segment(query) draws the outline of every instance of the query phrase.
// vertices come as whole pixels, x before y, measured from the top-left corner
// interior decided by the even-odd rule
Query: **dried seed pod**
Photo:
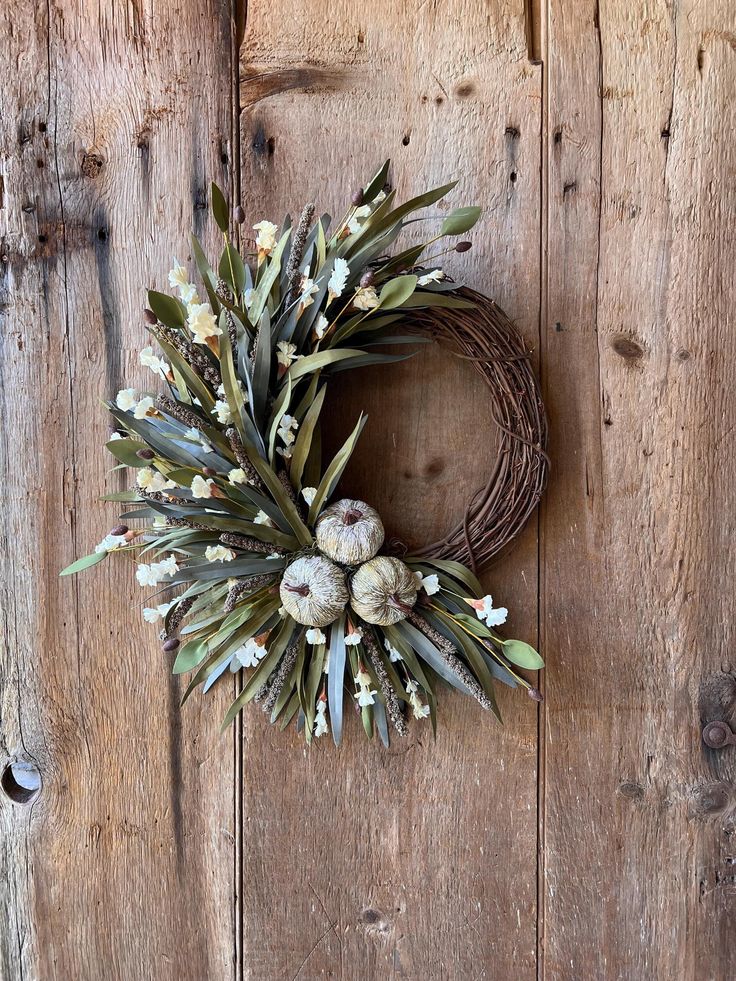
[[[330,560],[321,556],[314,555],[298,558],[285,570],[280,586],[280,595],[284,608],[297,622],[308,626],[321,627],[332,623],[343,611],[349,598],[344,572]]]
[[[360,566],[353,577],[350,586],[352,608],[365,622],[382,626],[393,624],[405,618],[416,602],[418,586],[415,575],[407,565],[399,559],[387,556],[378,556]]]
[[[355,565],[373,558],[383,543],[385,535],[381,520],[377,512],[371,507],[363,502],[349,499],[343,499],[324,510],[318,519],[316,526],[316,538],[318,546],[323,553],[333,560],[344,564]]]

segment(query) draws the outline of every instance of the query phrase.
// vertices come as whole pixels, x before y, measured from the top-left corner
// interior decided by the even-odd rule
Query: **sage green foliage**
[[[433,728],[436,724],[436,687],[439,679],[467,692],[467,686],[431,638],[407,622],[398,629],[364,625],[350,608],[312,644],[308,632],[281,611],[277,587],[283,570],[295,556],[315,552],[314,523],[335,492],[367,419],[361,415],[333,460],[321,460],[320,417],[332,372],[404,358],[375,348],[407,343],[407,313],[421,308],[469,306],[446,281],[421,278],[437,265],[421,266],[426,249],[442,254],[441,238],[467,232],[481,215],[477,207],[458,207],[428,225],[440,233],[391,254],[402,229],[453,190],[452,182],[398,205],[394,191],[385,192],[388,161],[363,188],[361,206],[351,206],[334,228],[325,214],[312,225],[297,265],[303,276],[301,295],[292,297],[287,272],[293,238],[290,217],[284,220],[271,248],[252,255],[231,235],[230,212],[224,193],[212,184],[211,211],[223,238],[223,251],[214,269],[196,238],[192,244],[194,261],[219,333],[203,344],[188,324],[189,309],[181,298],[150,290],[151,334],[169,364],[167,394],[177,410],[151,409],[143,419],[108,402],[121,438],[106,443],[118,464],[174,483],[155,493],[145,493],[138,485],[104,498],[125,505],[121,521],[141,524],[127,542],[76,560],[61,575],[77,573],[116,553],[133,553],[143,565],[174,555],[179,571],[162,579],[161,588],[177,590],[164,622],[165,633],[182,637],[172,670],[192,675],[184,700],[200,685],[205,692],[227,674],[241,670],[239,655],[249,662],[241,690],[225,716],[226,726],[255,695],[266,696],[276,678],[284,682],[270,703],[270,720],[284,727],[294,719],[310,743],[320,711],[327,717],[335,742],[341,741],[346,687],[354,704],[356,673],[368,675],[375,702],[360,709],[364,730],[388,743],[387,703],[376,672],[377,657],[400,703],[428,705]],[[505,641],[476,618],[466,599],[482,595],[481,584],[458,562],[406,560],[421,576],[438,576],[439,590],[423,597],[422,616],[456,649],[458,658],[487,695],[497,715],[492,679],[527,685],[511,667],[540,668],[539,654],[521,641]],[[227,561],[208,561],[206,549],[224,545],[231,550]],[[338,296],[330,288],[330,280],[346,261],[348,269]],[[210,497],[194,496],[196,481],[209,481]],[[234,604],[224,607],[233,583],[244,583]],[[363,630],[361,643],[346,645],[346,635]],[[246,470],[247,482],[229,479],[235,470]],[[149,449],[153,458],[141,459],[139,451]],[[186,613],[179,617],[176,610],[186,600]],[[160,591],[149,605],[162,602]]]

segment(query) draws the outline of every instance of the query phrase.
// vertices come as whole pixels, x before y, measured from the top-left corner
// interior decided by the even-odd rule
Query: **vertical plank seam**
[[[550,0],[540,4],[539,21],[539,56],[541,60],[540,165],[540,216],[539,239],[540,261],[539,338],[539,365],[540,381],[546,402],[545,358],[548,321],[549,279],[549,259],[548,254],[550,197],[549,192],[549,150],[550,82],[551,70],[549,48],[550,20]],[[546,751],[547,704],[545,700],[538,704],[537,719],[537,870],[536,963],[536,978],[541,981],[545,975],[544,954],[545,926],[545,861]],[[546,541],[546,499],[543,498],[537,517],[537,602],[538,642],[546,660],[547,657],[545,628],[546,622],[546,565],[545,561]],[[538,683],[543,696],[546,686],[543,671]]]

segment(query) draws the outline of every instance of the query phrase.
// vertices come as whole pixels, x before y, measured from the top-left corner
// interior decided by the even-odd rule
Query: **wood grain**
[[[231,145],[230,8],[217,4],[90,5],[66,0],[51,5],[7,4],[1,14],[3,97],[0,109],[2,388],[2,599],[3,643],[0,649],[0,770],[8,760],[35,761],[44,784],[38,801],[23,808],[0,795],[0,978],[57,979],[228,978],[234,967],[233,743],[217,740],[217,706],[192,704],[181,718],[178,681],[172,679],[152,628],[141,623],[141,593],[128,564],[108,563],[78,579],[58,579],[58,570],[93,547],[115,522],[114,506],[96,503],[102,488],[119,489],[122,476],[101,451],[108,425],[99,400],[115,393],[124,379],[149,386],[137,359],[145,337],[140,313],[146,284],[163,287],[172,251],[185,258],[192,224],[214,245],[204,209],[208,179],[226,180]]]
[[[532,977],[536,969],[536,710],[523,693],[500,693],[505,729],[443,691],[437,743],[419,724],[387,752],[366,742],[355,718],[341,749],[319,744],[305,754],[296,735],[281,735],[252,713],[243,720],[243,967],[246,978]],[[251,4],[241,59],[241,145],[243,202],[252,221],[298,212],[307,199],[340,218],[340,208],[388,155],[393,159],[390,182],[405,197],[458,176],[461,182],[446,207],[477,202],[486,209],[471,252],[446,264],[498,298],[534,345],[538,326],[539,160],[541,72],[527,60],[522,3],[380,4],[311,2],[282,3],[277,19],[265,6]],[[471,367],[427,350],[399,367],[353,372],[334,381],[326,443],[334,446],[348,433],[361,406],[371,415],[345,485],[385,513],[390,530],[415,543],[446,530],[486,472],[495,451],[487,401]],[[536,638],[537,548],[534,527],[511,558],[486,579],[514,611],[513,630],[534,643]]]
[[[543,780],[543,971],[546,977],[727,979],[736,973],[734,946],[735,776],[733,753],[706,751],[699,733],[709,711],[733,720],[733,425],[734,194],[736,65],[733,5],[688,3],[647,6],[551,3],[546,60],[549,67],[546,130],[548,285],[543,365],[552,418],[554,473],[543,519],[543,645],[548,659]]]

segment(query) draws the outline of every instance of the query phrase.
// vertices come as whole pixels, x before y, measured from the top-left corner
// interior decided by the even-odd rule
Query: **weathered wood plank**
[[[91,548],[115,522],[113,507],[95,502],[102,488],[117,489],[120,477],[100,450],[108,425],[99,399],[116,392],[124,379],[150,386],[137,359],[145,340],[140,314],[146,283],[163,287],[172,251],[185,258],[191,223],[214,245],[204,208],[208,180],[226,180],[231,134],[230,10],[226,3],[91,5],[67,1],[53,4],[5,5],[1,13],[3,96],[0,108],[0,315],[2,319],[0,464],[4,477],[1,539],[3,644],[0,648],[0,770],[8,760],[33,760],[41,770],[43,791],[32,807],[16,806],[0,794],[0,974],[4,979],[225,978],[233,972],[233,749],[217,737],[217,705],[194,702],[179,716],[179,683],[171,678],[152,628],[142,623],[133,567],[110,563],[77,580],[58,580],[58,570]]]
[[[634,6],[552,3],[546,57],[549,71],[547,135],[549,292],[543,360],[556,463],[543,521],[543,645],[546,655],[543,969],[548,978],[723,978],[734,977],[734,763],[732,754],[706,751],[700,739],[701,716],[716,711],[733,722],[734,685],[732,648],[734,457],[733,413],[734,195],[736,75],[734,9],[727,3]],[[720,677],[720,708],[698,698],[701,685]]]
[[[243,968],[247,978],[384,977],[532,977],[536,966],[536,712],[524,695],[499,693],[507,724],[503,730],[458,699],[442,694],[439,740],[418,725],[387,752],[365,741],[356,718],[341,749],[321,744],[304,753],[295,734],[280,735],[252,712],[244,719],[243,770]],[[243,203],[252,222],[298,212],[307,199],[333,214],[387,154],[393,158],[391,182],[405,196],[459,175],[453,203],[479,202],[487,209],[471,253],[446,265],[497,297],[533,342],[537,337],[538,303],[540,70],[527,61],[522,3],[381,4],[289,2],[278,9],[251,4],[241,61]],[[342,376],[331,394],[331,439],[344,435],[361,405],[372,414],[347,483],[386,514],[392,531],[418,540],[443,531],[481,480],[491,454],[486,401],[470,367],[425,353],[403,366]],[[536,535],[532,532],[487,581],[514,611],[513,630],[536,640],[537,566]]]

